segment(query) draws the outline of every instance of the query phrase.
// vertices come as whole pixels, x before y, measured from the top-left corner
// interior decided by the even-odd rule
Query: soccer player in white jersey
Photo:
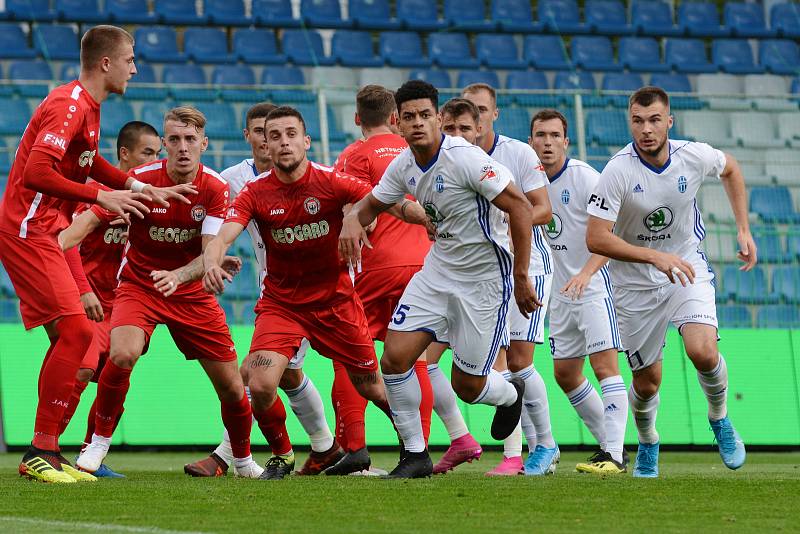
[[[662,351],[667,327],[671,322],[679,329],[687,355],[697,371],[698,380],[708,402],[708,416],[724,464],[732,470],[741,467],[745,460],[745,446],[727,416],[728,371],[725,361],[718,351],[714,275],[701,248],[705,233],[702,218],[696,204],[696,194],[705,177],[722,180],[734,214],[738,231],[739,259],[744,262],[743,270],[750,270],[757,262],[756,247],[750,232],[744,180],[738,164],[733,157],[703,143],[669,140],[668,132],[673,123],[667,93],[656,87],[644,87],[630,97],[628,113],[633,142],[616,154],[605,167],[595,192],[589,197],[588,211],[590,215],[586,238],[589,251],[612,258],[611,272],[622,343],[633,372],[633,383],[629,393],[630,406],[638,430],[639,446],[633,476],[658,477],[659,436],[655,425],[662,374]]]
[[[628,411],[627,391],[619,371],[618,353],[621,348],[606,257],[590,253],[586,246],[587,203],[598,182],[599,173],[583,161],[566,157],[569,144],[567,120],[560,112],[551,109],[538,112],[532,119],[530,144],[538,154],[549,180],[548,192],[552,207],[552,219],[545,229],[553,253],[555,289],[550,308],[550,348],[554,361],[554,372],[556,380],[585,424],[597,441],[601,450],[592,456],[587,463],[579,463],[575,470],[603,474],[617,474],[627,472],[622,450]],[[602,398],[583,374],[584,359],[587,355],[602,392]]]
[[[340,459],[345,454],[334,438],[327,424],[322,399],[315,385],[302,371],[305,353],[309,343],[305,340],[297,355],[292,359],[283,375],[280,386],[287,395],[292,410],[311,439],[311,452],[298,474],[317,474]],[[273,165],[267,149],[264,129],[266,116],[277,106],[266,101],[254,105],[248,109],[245,119],[246,127],[243,131],[245,141],[251,146],[252,157],[219,173],[228,183],[231,195],[231,202],[246,184],[262,173],[271,169]],[[185,472],[194,476],[217,476],[224,475],[233,461],[231,445],[226,431],[221,443],[209,457],[189,464],[184,467]],[[253,246],[254,253],[259,266],[259,280],[263,277],[266,267],[265,247],[255,223],[251,221],[247,227]],[[241,367],[242,378],[247,383],[247,367]]]
[[[491,432],[495,439],[505,439],[519,422],[525,382],[516,376],[509,382],[492,367],[506,331],[506,318],[512,291],[517,305],[527,315],[541,305],[528,276],[533,207],[514,184],[509,170],[463,139],[443,135],[437,110],[438,90],[429,84],[415,79],[402,85],[395,96],[400,118],[399,127],[409,146],[389,166],[379,184],[351,210],[345,220],[340,239],[341,256],[356,266],[360,260],[360,243],[369,244],[363,226],[410,193],[425,207],[436,239],[421,270],[412,279],[401,298],[386,337],[381,366],[393,420],[404,443],[404,456],[389,476],[404,478],[428,476],[432,473],[432,464],[424,443],[419,411],[420,389],[413,364],[432,341],[449,342],[453,350],[452,384],[455,391],[466,402],[497,406]],[[517,254],[512,257],[508,235],[509,227]]]

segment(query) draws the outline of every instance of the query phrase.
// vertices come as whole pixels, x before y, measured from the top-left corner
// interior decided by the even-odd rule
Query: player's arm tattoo
[[[204,273],[203,255],[196,257],[189,263],[175,270],[175,274],[180,284],[200,279]]]

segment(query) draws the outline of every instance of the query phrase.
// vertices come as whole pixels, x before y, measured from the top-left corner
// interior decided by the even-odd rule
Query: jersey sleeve
[[[529,146],[523,143],[519,156],[520,176],[516,177],[519,185],[523,193],[525,193],[547,186],[548,179],[540,160],[533,149]]]
[[[508,185],[514,181],[511,171],[476,147],[476,150],[469,149],[465,151],[464,158],[465,165],[460,166],[464,175],[463,177],[468,187],[490,201],[494,200]]]
[[[340,172],[342,172],[355,177],[372,185],[376,185],[372,183],[371,168],[370,161],[364,154],[355,150],[350,152],[342,163]]]
[[[371,191],[368,183],[361,179],[351,175],[333,171],[333,178],[332,182],[336,198],[340,200],[343,204],[352,204],[357,202],[367,195]]]
[[[84,111],[78,104],[78,102],[70,98],[59,97],[53,100],[48,99],[42,103],[41,121],[39,127],[39,131],[31,150],[39,150],[51,155],[59,162],[63,158],[72,139],[80,130],[84,123]]]
[[[254,217],[257,207],[256,198],[249,186],[245,186],[239,193],[227,211],[224,223],[232,222],[240,224],[246,227]]]
[[[201,232],[202,235],[216,235],[225,220],[228,209],[229,199],[229,184],[214,180],[215,187],[210,200],[209,205],[206,209],[206,215],[203,221]]]
[[[609,221],[616,222],[620,208],[622,204],[624,192],[624,179],[622,173],[614,164],[607,165],[600,176],[594,189],[588,196],[587,207],[588,214]]]
[[[228,183],[230,199],[231,203],[236,197],[243,186],[240,179],[241,174],[239,170],[241,164],[228,168],[219,173],[221,177]]]
[[[703,178],[710,177],[715,179],[719,179],[720,175],[723,171],[727,163],[727,159],[724,153],[720,150],[716,149],[705,143],[693,143],[700,158]]]
[[[384,204],[395,204],[405,198],[405,195],[412,192],[408,190],[406,182],[401,171],[400,163],[401,157],[397,157],[387,168],[377,185],[373,188],[372,193],[375,198],[380,202]]]

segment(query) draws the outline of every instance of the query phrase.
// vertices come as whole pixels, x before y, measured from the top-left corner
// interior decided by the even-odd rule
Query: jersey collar
[[[560,170],[551,178],[549,178],[549,182],[552,183],[554,182],[564,173],[568,166],[570,159],[567,157],[565,160],[564,164]]]
[[[493,153],[496,147],[499,140],[499,134],[497,133],[495,133],[493,144],[491,148],[488,152],[487,154],[491,156]]]
[[[252,170],[254,177],[259,175],[257,168],[255,164],[254,160],[249,164]]]
[[[423,173],[428,171],[435,164],[438,159],[440,153],[445,139],[445,134],[442,134],[441,137],[440,145],[435,155],[426,165],[422,166],[417,162],[415,157],[412,155],[414,158],[414,162]]]
[[[671,162],[671,150],[670,150],[668,158],[666,162],[661,167],[657,167],[650,164],[642,158],[634,142],[631,142],[632,146],[641,164],[656,174],[660,174],[664,172],[669,166]],[[670,149],[669,140],[668,138],[667,143],[668,149]]]

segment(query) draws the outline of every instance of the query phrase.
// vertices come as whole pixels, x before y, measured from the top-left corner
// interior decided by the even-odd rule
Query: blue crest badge
[[[568,205],[570,200],[570,193],[568,189],[566,189],[562,191],[561,196],[561,200],[564,205]]]
[[[678,190],[680,193],[684,193],[687,189],[687,180],[685,176],[681,175],[678,179],[677,183],[678,185]]]
[[[437,175],[435,178],[435,188],[438,193],[442,193],[445,187],[444,184],[444,179],[442,175]]]

